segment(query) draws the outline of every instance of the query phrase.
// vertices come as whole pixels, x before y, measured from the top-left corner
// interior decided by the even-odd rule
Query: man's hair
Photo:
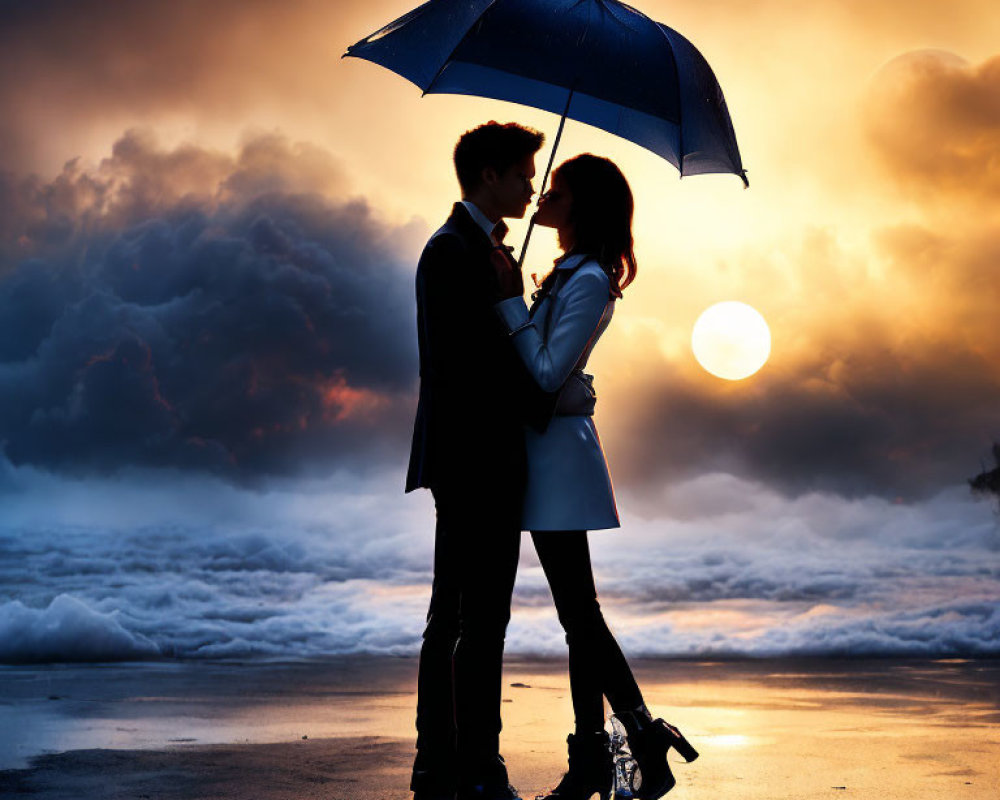
[[[492,167],[500,175],[525,157],[533,155],[541,148],[545,136],[541,132],[513,123],[499,124],[493,120],[467,132],[461,136],[454,150],[454,162],[457,176],[463,194],[468,194],[478,188],[482,180],[482,170]]]

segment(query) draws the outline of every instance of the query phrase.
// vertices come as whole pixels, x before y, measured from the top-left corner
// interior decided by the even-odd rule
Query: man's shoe
[[[460,782],[457,794],[457,800],[521,800],[516,789],[509,783],[506,767],[503,757],[498,754],[480,763],[474,768],[468,770],[465,776]]]
[[[568,770],[558,785],[550,794],[540,797],[535,800],[590,800],[593,794],[598,794],[601,800],[610,800],[615,784],[614,766],[610,746],[610,737],[604,730],[585,734],[571,734],[567,737],[568,751]]]
[[[454,781],[441,780],[438,776],[426,776],[415,773],[411,779],[410,788],[413,793],[413,800],[456,800],[456,789]]]
[[[412,800],[455,800],[456,794],[454,789],[449,790],[441,789],[421,789],[419,790],[413,790],[413,796]]]
[[[446,759],[436,759],[428,757],[419,751],[413,766],[410,784],[410,789],[413,793],[413,800],[455,800],[457,782],[453,762]]]
[[[455,781],[444,779],[440,776],[431,774],[422,774],[414,771],[410,784],[410,788],[413,793],[413,800],[455,800],[456,794]]]
[[[456,795],[454,790],[449,791],[423,790],[413,791],[412,800],[455,800]]]

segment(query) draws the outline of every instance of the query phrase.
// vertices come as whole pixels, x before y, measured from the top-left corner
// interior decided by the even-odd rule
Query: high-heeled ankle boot
[[[610,748],[610,737],[604,730],[585,734],[570,734],[567,738],[569,768],[556,788],[549,794],[543,796],[539,795],[535,800],[589,800],[594,793],[598,793],[602,800],[610,800],[614,787],[614,770]]]
[[[657,800],[673,788],[676,782],[666,758],[671,746],[689,763],[698,757],[698,753],[675,727],[658,718],[654,721],[644,705],[635,710],[616,715],[626,730],[629,749],[638,766],[639,778],[635,787],[635,796],[643,800]]]

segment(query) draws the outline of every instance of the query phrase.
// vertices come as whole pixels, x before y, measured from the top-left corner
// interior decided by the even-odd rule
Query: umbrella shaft
[[[570,90],[553,145],[536,202],[536,210],[545,191],[554,159],[561,137],[565,123],[572,98],[575,90],[575,85]],[[534,215],[532,215],[526,235],[518,261],[519,268],[523,266],[532,231],[535,224]]]

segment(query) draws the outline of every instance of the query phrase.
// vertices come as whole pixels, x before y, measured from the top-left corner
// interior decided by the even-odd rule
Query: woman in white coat
[[[522,528],[529,531],[550,587],[569,648],[569,669],[576,731],[568,736],[569,769],[547,800],[584,800],[596,792],[606,800],[613,790],[614,774],[604,716],[604,696],[623,725],[642,780],[636,795],[642,799],[662,797],[675,783],[665,756],[671,745],[689,762],[698,754],[673,726],[651,716],[629,667],[600,610],[591,565],[586,531],[620,527],[611,479],[592,415],[596,401],[592,376],[584,372],[592,350],[610,322],[616,302],[637,274],[632,235],[633,198],[627,181],[612,161],[585,153],[561,164],[553,173],[551,188],[540,200],[535,223],[557,229],[563,254],[534,296],[530,311],[519,292],[520,280],[511,267],[496,266],[504,299],[495,306],[529,372],[544,390],[559,393],[555,414],[544,435],[526,427],[528,474]]]

